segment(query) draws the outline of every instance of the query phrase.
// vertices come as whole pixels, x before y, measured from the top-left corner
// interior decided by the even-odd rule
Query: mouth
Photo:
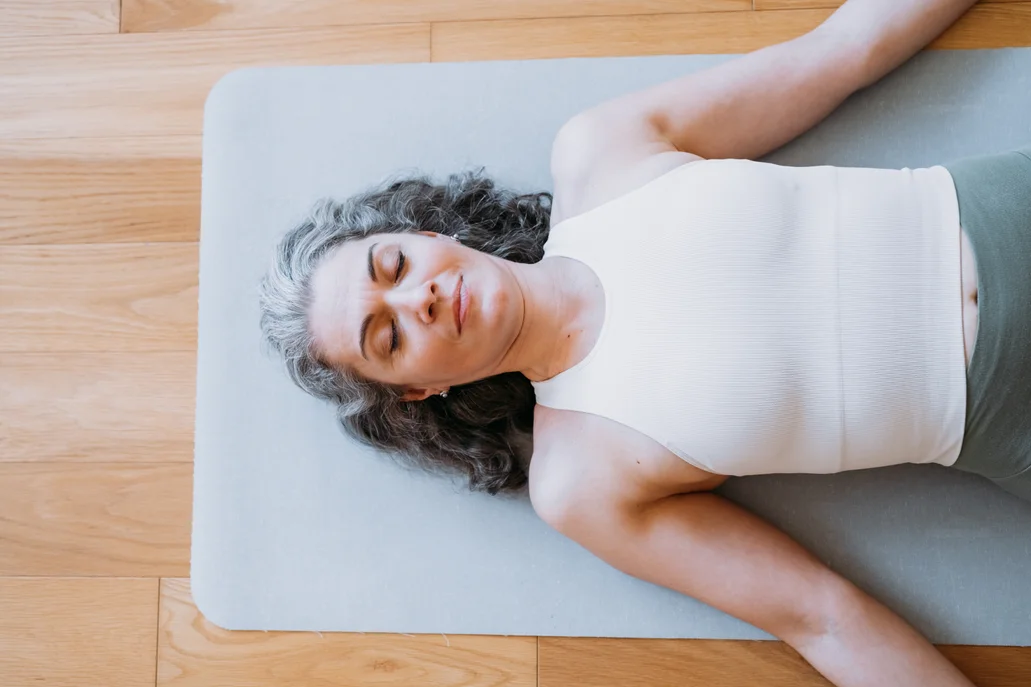
[[[452,299],[452,306],[456,327],[457,333],[461,335],[464,322],[466,318],[468,306],[468,293],[464,286],[464,278],[460,275],[455,288]]]

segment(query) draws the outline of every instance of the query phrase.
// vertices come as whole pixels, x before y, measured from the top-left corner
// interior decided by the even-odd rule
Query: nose
[[[410,314],[425,324],[432,324],[439,313],[438,303],[440,290],[432,280],[407,286],[399,286],[391,289],[387,297],[388,302],[396,311]]]

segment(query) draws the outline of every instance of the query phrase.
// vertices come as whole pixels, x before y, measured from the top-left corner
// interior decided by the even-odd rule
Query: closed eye
[[[400,279],[401,274],[406,262],[406,257],[403,252],[399,252],[395,277],[394,279],[394,283],[397,283]]]
[[[391,320],[391,340],[390,351],[392,355],[398,349],[399,345],[399,341],[398,332],[395,320]]]

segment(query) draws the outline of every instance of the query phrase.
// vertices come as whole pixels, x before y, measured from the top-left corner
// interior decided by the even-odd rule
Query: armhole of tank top
[[[705,465],[674,445],[671,441],[663,440],[659,440],[654,437],[650,437],[654,440],[660,441],[663,446],[675,456],[686,463],[700,470],[714,474],[719,474],[714,471],[712,467]]]
[[[544,253],[542,259],[553,257],[572,257],[568,255],[568,246],[571,230],[583,215],[575,215],[564,219],[556,225],[550,228],[548,238],[544,245]]]
[[[682,173],[686,168],[713,161],[705,158],[700,158],[681,163],[668,169],[645,182],[613,198],[607,200],[581,212],[568,216],[550,228],[552,232],[560,228],[578,225],[580,221],[591,215],[615,204],[629,202],[635,197],[648,191],[654,186],[678,173]],[[559,232],[560,235],[567,232]]]

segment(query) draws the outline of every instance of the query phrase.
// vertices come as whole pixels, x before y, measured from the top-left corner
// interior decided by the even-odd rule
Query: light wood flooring
[[[833,12],[833,0],[730,0],[121,0],[0,0],[0,685],[85,687],[420,686],[663,687],[805,687],[827,684],[787,646],[775,642],[665,641],[435,636],[227,633],[204,621],[191,601],[188,579],[199,218],[201,109],[207,90],[226,72],[241,66],[473,60],[749,51],[803,33]],[[1031,2],[985,2],[933,45],[938,48],[1031,46]],[[1031,685],[1031,648],[942,647],[981,687]]]

